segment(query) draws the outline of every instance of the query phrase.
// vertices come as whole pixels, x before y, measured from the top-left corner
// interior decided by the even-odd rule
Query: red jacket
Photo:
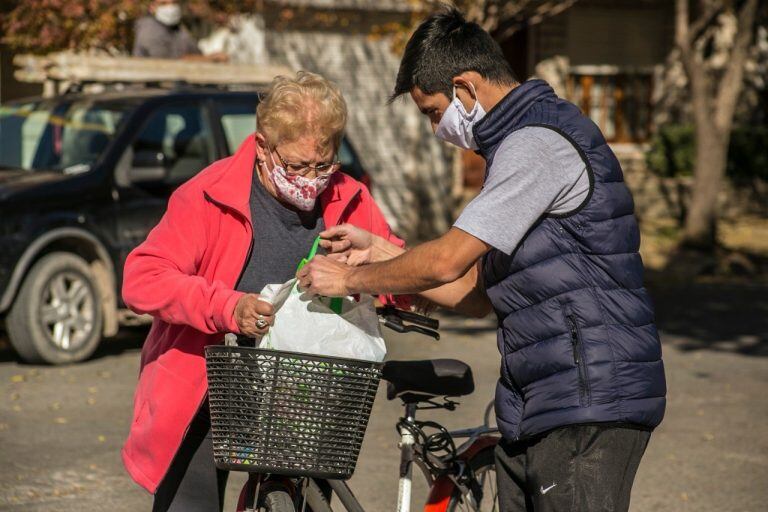
[[[143,243],[131,252],[126,261],[122,291],[124,301],[135,312],[155,316],[142,350],[140,376],[134,399],[134,413],[129,435],[122,451],[122,459],[129,473],[137,483],[154,493],[166,473],[188,427],[207,392],[204,352],[205,345],[221,343],[225,332],[239,332],[233,316],[235,306],[242,293],[233,289],[245,263],[252,238],[252,226],[249,200],[255,154],[255,141],[251,135],[233,156],[214,163],[176,190],[171,197],[165,215]],[[348,222],[403,245],[401,241],[394,236],[365,186],[341,173],[336,173],[320,199],[326,227]]]

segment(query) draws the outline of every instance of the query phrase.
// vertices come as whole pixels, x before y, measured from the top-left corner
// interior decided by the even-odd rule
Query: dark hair
[[[517,81],[500,47],[490,34],[477,24],[466,20],[459,10],[454,7],[448,7],[431,16],[421,23],[407,43],[399,69],[393,94],[390,98],[390,102],[418,86],[425,94],[444,93],[450,100],[453,91],[452,78],[466,71],[475,71],[485,79],[500,84],[514,85]]]

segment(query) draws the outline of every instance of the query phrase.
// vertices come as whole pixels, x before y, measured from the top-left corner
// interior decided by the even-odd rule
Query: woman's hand
[[[366,230],[350,224],[344,224],[332,227],[320,233],[321,245],[328,253],[330,258],[351,266],[359,266],[371,263],[386,261],[402,254],[405,250],[391,242]]]
[[[241,334],[253,337],[262,336],[268,332],[270,326],[274,324],[274,307],[269,303],[260,299],[259,294],[246,294],[239,299],[235,307],[234,315]]]
[[[320,244],[328,253],[329,257],[337,261],[345,263],[351,266],[357,266],[373,262],[373,249],[374,235],[368,231],[349,224],[343,224],[341,225],[332,227],[320,233],[321,240]]]

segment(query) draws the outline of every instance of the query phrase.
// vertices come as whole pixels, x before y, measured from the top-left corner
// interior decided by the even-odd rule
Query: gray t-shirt
[[[527,127],[513,132],[502,141],[493,159],[481,191],[465,208],[454,225],[506,254],[511,254],[531,227],[545,214],[566,214],[577,209],[588,195],[590,186],[586,164],[572,144],[556,131],[543,127]]]
[[[144,16],[136,21],[134,27],[134,43],[132,55],[138,57],[177,59],[189,55],[201,53],[194,38],[183,26],[169,27],[161,23],[152,16]]]
[[[315,239],[324,228],[324,223],[319,206],[312,212],[303,212],[285,206],[269,194],[259,180],[254,169],[250,198],[250,207],[253,226],[253,244],[251,254],[236,288],[239,292],[260,293],[265,285],[283,283],[294,277],[299,263],[309,252]]]

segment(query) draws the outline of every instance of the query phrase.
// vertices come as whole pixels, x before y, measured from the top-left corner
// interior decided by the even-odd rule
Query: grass
[[[724,253],[740,253],[751,259],[768,260],[768,219],[756,216],[744,216],[737,219],[725,220],[721,221],[718,228],[718,240]],[[662,219],[660,220],[644,220],[641,224],[641,245],[640,252],[646,267],[651,270],[662,270],[669,264],[670,256],[674,253],[681,235],[681,229],[673,219]]]

